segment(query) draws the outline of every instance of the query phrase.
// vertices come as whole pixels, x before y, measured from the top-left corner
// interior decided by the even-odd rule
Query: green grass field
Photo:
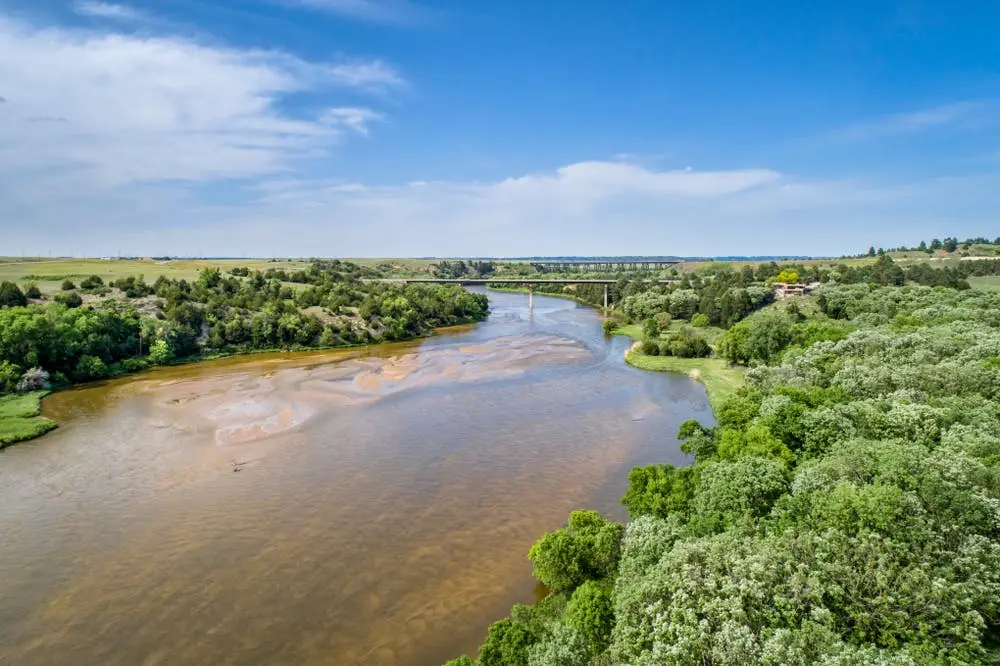
[[[14,443],[31,439],[47,433],[58,425],[52,420],[39,416],[41,409],[40,400],[47,392],[36,392],[23,395],[15,395],[0,397],[0,449]]]
[[[0,258],[0,280],[10,280],[23,286],[29,282],[35,282],[43,293],[52,294],[59,292],[62,282],[67,279],[76,283],[89,275],[98,275],[108,282],[124,277],[143,275],[147,282],[152,282],[162,275],[168,278],[194,280],[204,268],[216,267],[225,273],[239,266],[264,271],[270,268],[279,268],[289,271],[298,270],[309,266],[309,259],[286,260],[256,259],[184,259],[161,261],[149,259],[127,260],[77,259]],[[411,259],[353,258],[344,260],[370,267],[387,267],[394,275],[411,276],[430,274],[435,260]]]
[[[683,358],[664,356],[649,356],[637,351],[629,350],[624,358],[628,364],[643,370],[672,372],[684,374],[704,384],[713,410],[717,409],[722,403],[744,384],[744,368],[730,366],[725,360],[718,358]],[[617,334],[626,335],[634,341],[638,341],[644,338],[642,326],[637,324],[621,325],[613,331]],[[699,329],[713,346],[724,333],[723,329],[712,327]],[[688,324],[685,321],[671,321],[672,330]]]
[[[988,291],[1000,291],[1000,276],[974,276],[967,279],[973,289]]]

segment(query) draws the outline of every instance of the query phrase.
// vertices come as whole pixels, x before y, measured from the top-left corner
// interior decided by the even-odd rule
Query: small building
[[[809,284],[795,283],[786,283],[780,282],[774,284],[776,298],[782,299],[791,296],[808,296],[821,283],[815,282]]]

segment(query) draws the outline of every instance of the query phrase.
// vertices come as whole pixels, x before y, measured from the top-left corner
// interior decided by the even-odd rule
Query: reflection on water
[[[531,317],[525,295],[490,293],[493,315],[483,324],[455,329],[421,342],[342,352],[262,355],[166,369],[99,386],[57,394],[46,400],[46,412],[65,424],[52,435],[5,450],[0,462],[0,664],[307,664],[424,666],[475,649],[489,623],[535,595],[526,552],[538,535],[559,526],[572,508],[591,507],[623,519],[618,502],[633,464],[685,461],[673,435],[686,418],[711,419],[703,389],[685,377],[636,371],[622,362],[627,340],[603,338],[597,313],[567,301],[537,296]]]

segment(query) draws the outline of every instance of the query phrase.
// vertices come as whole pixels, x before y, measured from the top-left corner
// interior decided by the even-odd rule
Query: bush
[[[88,355],[81,356],[76,366],[75,373],[76,378],[83,380],[99,379],[108,376],[108,370],[105,364],[99,357]]]
[[[79,308],[83,303],[83,298],[75,291],[71,291],[66,293],[57,295],[55,298],[56,302],[60,303],[69,308]]]
[[[76,289],[76,286],[71,280],[67,279],[62,282],[61,286],[61,290],[66,291],[70,291]]]
[[[691,319],[691,325],[695,327],[702,328],[707,327],[710,322],[708,315],[701,313],[699,313],[694,315]]]
[[[615,321],[611,319],[606,319],[602,325],[603,331],[605,335],[611,335],[617,326]]]
[[[150,366],[150,362],[144,359],[138,358],[126,358],[121,361],[121,367],[124,372],[134,372],[146,369]]]
[[[27,297],[15,283],[8,281],[4,281],[0,283],[0,307],[22,307],[27,305]]]
[[[24,393],[48,389],[50,385],[49,381],[50,377],[49,373],[40,367],[34,367],[25,372],[22,376],[16,387],[17,392]]]
[[[660,346],[656,341],[647,339],[647,340],[642,341],[639,348],[641,353],[646,355],[655,356],[659,355],[660,351]]]
[[[91,275],[83,280],[80,284],[81,289],[88,290],[95,290],[104,286],[104,281],[99,275]]]
[[[30,299],[34,299],[38,300],[43,298],[41,291],[35,283],[30,283],[26,286],[25,293],[26,298]]]
[[[658,337],[660,330],[658,322],[653,316],[644,320],[643,325],[643,331],[645,336],[649,338],[654,338]]]
[[[0,363],[0,393],[9,393],[15,391],[22,372],[20,367],[8,361],[4,361]]]

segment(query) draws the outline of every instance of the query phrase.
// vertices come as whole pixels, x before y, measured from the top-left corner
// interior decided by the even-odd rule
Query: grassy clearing
[[[625,357],[626,363],[643,370],[672,372],[686,374],[691,378],[704,384],[713,410],[717,409],[744,384],[744,369],[731,366],[722,358],[684,358],[664,356],[649,356],[630,350]]]
[[[636,349],[630,349],[624,357],[628,364],[643,370],[682,373],[705,385],[711,407],[715,410],[744,384],[744,369],[730,365],[722,358],[684,358],[665,356],[651,356],[643,354]],[[614,334],[626,335],[634,341],[641,341],[644,337],[642,326],[637,324],[628,324],[620,326],[614,330]],[[700,330],[713,346],[724,333],[722,328],[708,327]],[[685,321],[672,321],[671,330],[688,324]]]
[[[14,443],[32,439],[48,432],[58,426],[55,422],[49,419],[39,416],[41,409],[41,398],[45,396],[47,392],[36,392],[28,394],[0,397],[0,449]]]
[[[968,282],[973,289],[988,291],[1000,291],[1000,276],[976,276],[968,278]]]

